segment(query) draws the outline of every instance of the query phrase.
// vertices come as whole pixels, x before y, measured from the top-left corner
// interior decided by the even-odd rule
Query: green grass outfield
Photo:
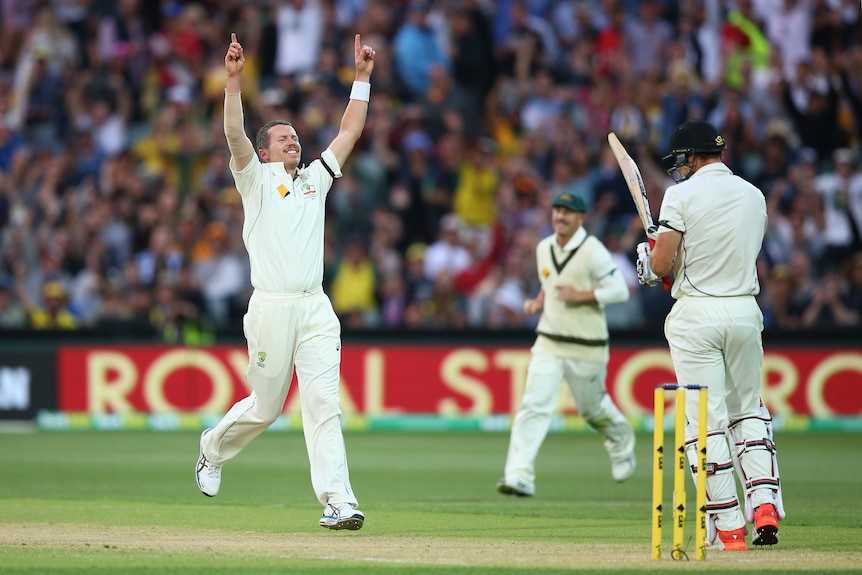
[[[626,483],[614,484],[598,435],[590,433],[550,434],[539,456],[537,494],[533,499],[498,495],[494,486],[502,471],[508,440],[506,433],[346,432],[352,482],[368,520],[358,532],[331,532],[316,525],[322,509],[312,494],[303,437],[297,432],[265,432],[223,470],[222,492],[213,500],[199,494],[192,475],[198,449],[197,432],[44,432],[0,435],[0,574],[267,574],[272,573],[411,574],[661,573],[687,571],[715,573],[862,573],[862,437],[858,434],[782,433],[777,438],[788,518],[782,524],[780,545],[738,553],[709,552],[706,562],[650,561],[651,435],[638,435],[638,472]],[[670,517],[666,516],[665,555],[670,542]],[[693,516],[690,512],[686,539],[693,537]],[[693,488],[688,477],[689,510],[693,510]],[[672,486],[670,470],[666,469],[667,494]]]

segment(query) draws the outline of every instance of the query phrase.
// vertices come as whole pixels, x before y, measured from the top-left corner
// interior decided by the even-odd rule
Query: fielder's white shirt
[[[274,294],[291,294],[321,289],[323,278],[324,222],[326,197],[335,177],[341,177],[340,167],[334,154],[327,148],[319,159],[300,169],[295,180],[286,172],[282,163],[261,163],[256,155],[242,171],[232,171],[242,201],[245,217],[243,228],[243,239],[250,258],[252,286],[257,290]],[[332,174],[325,167],[321,160],[326,162]]]
[[[671,294],[675,299],[686,297],[729,297],[759,294],[760,288],[756,272],[756,262],[767,227],[767,218],[765,198],[759,189],[731,172],[727,166],[719,162],[702,167],[686,181],[669,187],[664,196],[659,217],[659,234],[675,230],[683,234],[674,264],[674,282]]]
[[[560,246],[554,234],[543,239],[537,244],[536,255],[538,273],[544,295],[544,307],[537,326],[537,331],[555,336],[572,337],[587,340],[608,340],[608,330],[603,308],[607,305],[624,302],[629,298],[630,292],[609,251],[598,239],[589,235],[582,226],[564,246]],[[608,361],[608,345],[588,346],[556,341],[540,335],[533,346],[537,349],[544,349],[558,356],[597,362]],[[557,285],[568,285],[579,291],[593,290],[597,300],[597,304],[568,304],[557,299]]]

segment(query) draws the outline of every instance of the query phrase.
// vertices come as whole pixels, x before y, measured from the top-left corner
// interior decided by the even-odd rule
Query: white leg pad
[[[775,478],[778,482],[778,486],[774,493],[776,511],[780,520],[784,519],[786,515],[783,504],[783,499],[778,465],[777,460],[777,449],[774,441],[771,414],[761,400],[760,409],[762,418],[764,419],[768,438],[772,443],[772,471]]]
[[[775,453],[775,448],[771,435],[771,422],[766,411],[767,416],[750,417],[732,422],[727,429],[734,446],[733,453],[734,461],[745,495],[745,516],[748,523],[753,522],[754,509],[765,503],[771,503],[775,506],[780,520],[785,516]]]
[[[736,483],[733,473],[734,468],[724,430],[711,431],[707,437],[707,506],[708,526],[714,523],[713,527],[725,531],[731,531],[743,527],[745,523],[737,498]],[[692,476],[696,486],[698,470],[697,431],[694,426],[687,424],[686,431],[686,453]],[[715,538],[708,535],[707,540],[712,542]]]

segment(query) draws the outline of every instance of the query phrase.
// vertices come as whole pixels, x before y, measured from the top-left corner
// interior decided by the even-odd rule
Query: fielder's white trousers
[[[708,507],[714,506],[720,510],[714,513],[718,530],[728,531],[742,527],[746,523],[737,502],[736,484],[732,472],[731,457],[725,433],[729,421],[757,417],[760,413],[761,370],[763,355],[761,332],[763,328],[762,312],[753,296],[723,298],[707,297],[684,297],[675,303],[665,322],[665,333],[679,384],[708,386],[707,462],[727,471],[708,475],[707,480]],[[698,425],[698,393],[686,392],[686,417],[690,430],[696,430]],[[771,462],[763,451],[763,462],[758,462],[759,473],[765,473]],[[753,433],[760,439],[766,437],[766,427]]]
[[[606,386],[607,363],[601,362],[590,362],[559,357],[546,351],[533,348],[528,370],[525,392],[519,409],[513,422],[505,467],[505,478],[510,482],[522,482],[531,493],[535,487],[535,459],[549,429],[551,419],[557,408],[561,383],[565,380],[575,400],[579,413],[591,427],[602,435],[605,447],[612,460],[627,458],[634,449],[635,436],[631,427],[607,393]]]
[[[249,442],[269,427],[282,413],[295,367],[299,389],[303,428],[310,465],[312,487],[320,503],[358,503],[351,488],[342,429],[338,392],[340,375],[340,325],[329,300],[321,289],[311,293],[278,295],[254,291],[243,324],[248,347],[249,361],[246,376],[253,390],[251,394],[234,405],[212,431],[205,435],[202,444],[206,458],[215,465],[221,465],[235,457]]]

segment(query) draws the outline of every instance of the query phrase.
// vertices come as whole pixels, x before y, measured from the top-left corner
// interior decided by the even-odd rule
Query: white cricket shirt
[[[597,362],[608,361],[608,330],[603,306],[626,301],[629,297],[629,291],[608,250],[598,239],[589,235],[581,226],[565,246],[560,247],[554,234],[546,237],[537,244],[536,253],[537,268],[544,296],[544,307],[537,326],[537,332],[594,343],[589,345],[558,341],[541,335],[536,339],[535,348],[546,350],[558,356]],[[593,291],[598,302],[594,304],[571,304],[557,300],[557,289],[558,285],[568,285],[579,291]]]
[[[756,272],[756,260],[761,248],[767,225],[767,218],[765,198],[759,189],[731,172],[727,166],[719,162],[702,167],[689,179],[668,188],[663,199],[659,217],[659,234],[674,230],[683,233],[674,264],[674,282],[671,294],[676,299],[689,296],[698,297],[726,297],[756,295],[761,291]]]
[[[252,286],[257,290],[274,294],[292,294],[311,291],[321,288],[323,279],[323,260],[325,200],[335,177],[341,177],[340,167],[333,153],[328,148],[320,155],[327,166],[319,159],[300,169],[295,180],[286,172],[282,163],[263,163],[256,157],[241,171],[232,171],[241,197],[244,211],[243,240],[250,257]]]

